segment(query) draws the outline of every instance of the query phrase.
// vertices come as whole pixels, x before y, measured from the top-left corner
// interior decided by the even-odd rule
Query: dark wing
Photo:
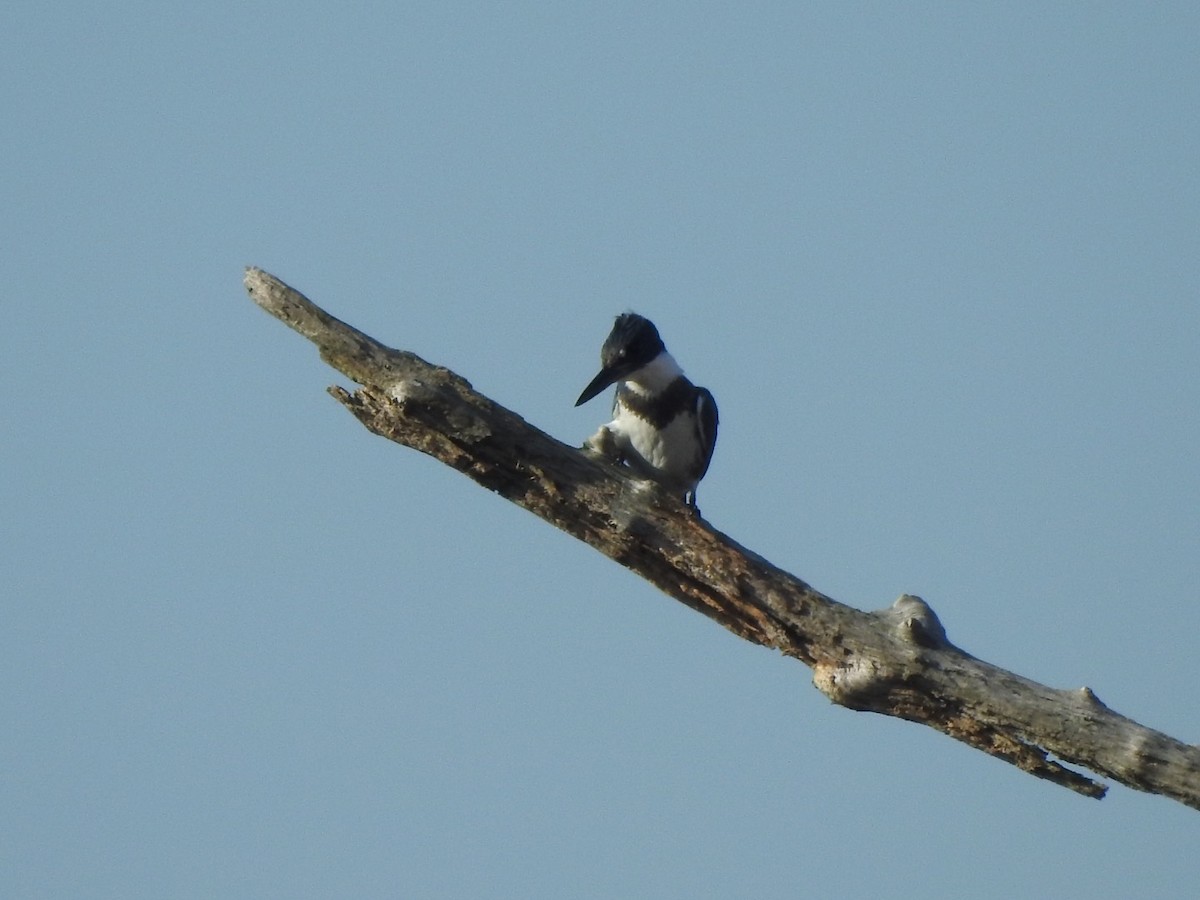
[[[696,413],[699,433],[702,449],[702,465],[697,476],[697,480],[701,479],[706,473],[714,451],[718,429],[718,410],[713,396],[706,388],[697,388],[696,405]]]

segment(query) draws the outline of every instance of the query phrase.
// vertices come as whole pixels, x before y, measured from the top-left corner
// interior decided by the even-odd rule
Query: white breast
[[[656,429],[643,419],[627,411],[622,407],[618,407],[616,417],[608,426],[622,445],[629,464],[646,476],[688,488],[693,486],[698,465],[699,448],[694,417],[688,415],[679,415],[663,429]]]

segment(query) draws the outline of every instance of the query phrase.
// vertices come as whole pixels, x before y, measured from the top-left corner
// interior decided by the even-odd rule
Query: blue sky
[[[847,604],[878,609],[906,591],[924,596],[967,651],[1055,687],[1091,686],[1113,708],[1184,740],[1199,740],[1200,426],[1200,14],[1192,4],[398,4],[17,4],[0,28],[0,232],[6,288],[0,474],[4,629],[0,629],[0,879],[13,897],[951,897],[1179,897],[1200,879],[1200,815],[1116,785],[1100,804],[1040,782],[924,728],[831,707],[799,664],[738,640],[597,554],[432,461],[371,436],[322,391],[339,379],[301,339],[253,307],[240,285],[244,265],[263,266],[373,336],[458,370],[479,389],[563,440],[582,441],[604,416],[603,401],[574,409],[615,313],[632,308],[654,319],[678,361],[719,399],[723,430],[700,500],[713,525]]]

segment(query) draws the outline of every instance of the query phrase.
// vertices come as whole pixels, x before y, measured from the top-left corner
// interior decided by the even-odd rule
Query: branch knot
[[[906,641],[928,649],[933,649],[947,646],[949,642],[943,625],[933,609],[920,597],[904,594],[899,597],[889,609],[880,611],[878,615],[892,620],[893,626],[901,637]]]

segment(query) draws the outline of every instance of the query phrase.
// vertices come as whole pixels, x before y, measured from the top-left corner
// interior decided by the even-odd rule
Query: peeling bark
[[[472,389],[465,378],[407,352],[391,349],[335,318],[268,273],[250,267],[244,284],[257,304],[317,345],[323,360],[361,386],[352,393],[338,386],[328,389],[370,431],[431,456],[586,543],[746,640],[779,650],[813,668],[813,684],[836,704],[922,723],[1039,777],[1091,797],[1103,797],[1107,787],[1074,765],[1102,777],[1200,809],[1200,749],[1143,726],[1107,708],[1089,688],[1063,690],[1047,687],[975,658],[951,644],[937,615],[922,599],[904,595],[887,609],[866,613],[835,601],[721,534],[677,499],[632,476],[630,471],[558,441]]]

